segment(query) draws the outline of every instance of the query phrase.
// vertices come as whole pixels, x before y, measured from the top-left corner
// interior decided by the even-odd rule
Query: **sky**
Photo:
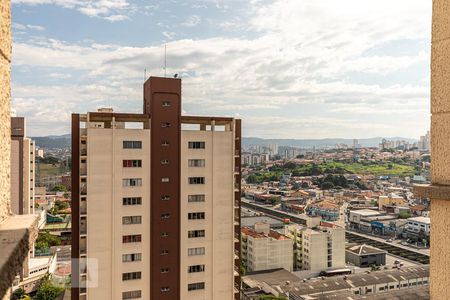
[[[177,73],[182,77],[183,115],[211,115],[240,117],[243,121],[243,135],[248,137],[279,138],[354,138],[399,136],[417,138],[429,129],[430,117],[430,73],[431,1],[415,0],[178,0],[12,0],[13,55],[12,76],[12,106],[17,116],[25,116],[27,120],[27,134],[32,137],[70,133],[70,113],[83,113],[103,107],[112,107],[119,112],[141,112],[144,76],[164,76],[164,47],[167,46],[167,77]]]

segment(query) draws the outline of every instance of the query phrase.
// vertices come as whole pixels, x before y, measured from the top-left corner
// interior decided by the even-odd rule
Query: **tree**
[[[36,240],[36,244],[42,242],[42,243],[46,243],[49,246],[57,246],[61,245],[61,241],[59,237],[52,235],[47,231],[45,231],[40,233],[39,233],[38,237]],[[45,245],[43,244],[42,244],[40,245]]]
[[[57,192],[67,192],[67,188],[63,185],[57,185],[53,187],[52,191]]]
[[[333,183],[329,181],[326,181],[322,183],[320,187],[322,188],[320,189],[326,190],[334,188],[334,184]]]
[[[60,294],[61,295],[64,291],[64,288],[53,285],[50,281],[48,276],[43,278],[42,282],[34,298],[36,300],[56,300]]]
[[[398,217],[401,219],[407,219],[411,217],[411,213],[409,212],[403,211],[405,212],[401,212]]]
[[[15,290],[12,295],[12,299],[14,300],[18,300],[22,299],[25,295],[25,291],[23,289],[19,288],[20,289]]]

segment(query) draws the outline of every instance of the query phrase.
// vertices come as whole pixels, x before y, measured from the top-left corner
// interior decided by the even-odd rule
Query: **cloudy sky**
[[[181,74],[183,81],[183,109],[185,114],[202,115],[238,116],[244,120],[244,135],[268,138],[300,138],[400,136],[417,138],[429,128],[429,70],[431,15],[431,1],[413,0],[159,0],[12,0],[13,34],[13,107],[19,115],[27,118],[29,136],[69,133],[70,127],[70,113],[95,110],[99,107],[111,106],[117,111],[140,112],[142,108],[142,88],[145,68],[148,75],[164,76],[164,45],[167,44],[167,74]]]

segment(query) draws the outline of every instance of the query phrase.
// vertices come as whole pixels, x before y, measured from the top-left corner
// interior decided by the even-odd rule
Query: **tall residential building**
[[[144,110],[143,114],[131,113],[115,113],[110,110],[72,115],[72,259],[72,299],[135,299],[156,300],[239,299],[240,277],[240,174],[241,121],[234,118],[181,116],[181,79],[151,77],[144,85]],[[97,278],[97,282],[92,281],[93,276]]]
[[[26,125],[24,117],[12,117],[11,120],[11,208],[13,213],[18,214],[34,214],[34,202],[35,172],[35,142],[26,136]]]
[[[294,241],[294,268],[297,270],[323,271],[329,269],[345,267],[345,229],[338,226],[320,226],[313,229],[294,224],[286,226],[285,231],[286,235]]]
[[[286,236],[276,231],[270,229],[270,225],[267,223],[256,223],[253,229],[244,226],[241,230],[241,249],[243,265],[246,269],[247,272],[252,272],[275,269],[278,268],[283,268],[289,271],[293,271],[293,241]]]

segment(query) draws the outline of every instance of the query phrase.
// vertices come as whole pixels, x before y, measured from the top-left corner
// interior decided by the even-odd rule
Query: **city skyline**
[[[266,138],[344,138],[382,136],[400,136],[417,138],[429,128],[429,68],[431,4],[420,1],[398,1],[394,4],[383,1],[362,4],[357,1],[332,2],[326,1],[301,3],[287,0],[267,1],[212,1],[172,1],[167,3],[119,0],[105,2],[52,0],[13,0],[13,106],[18,116],[26,117],[30,126],[30,136],[69,133],[70,113],[95,110],[103,106],[111,106],[117,111],[140,111],[142,98],[141,92],[145,68],[148,75],[164,75],[164,45],[167,44],[167,75],[180,74],[184,83],[184,99],[183,114],[218,115],[243,118],[245,135]],[[408,14],[403,13],[407,3]]]

